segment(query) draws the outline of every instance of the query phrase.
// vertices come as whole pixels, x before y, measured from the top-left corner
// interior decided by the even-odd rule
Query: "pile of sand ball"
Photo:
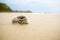
[[[28,24],[27,19],[25,16],[19,16],[15,18],[12,20],[13,25],[14,24],[16,23],[23,24]]]

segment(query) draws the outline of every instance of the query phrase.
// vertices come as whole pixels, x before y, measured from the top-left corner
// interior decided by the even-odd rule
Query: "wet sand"
[[[0,13],[0,40],[60,40],[60,15],[56,14],[39,14],[25,13],[5,13],[7,14],[3,13]],[[29,24],[27,25],[13,24],[11,23],[12,19],[18,16],[19,16],[22,15],[26,16],[28,20],[27,20]]]

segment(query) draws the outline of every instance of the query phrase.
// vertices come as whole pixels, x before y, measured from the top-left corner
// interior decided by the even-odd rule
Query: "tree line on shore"
[[[29,10],[25,11],[15,10],[13,10],[8,6],[4,3],[1,3],[0,1],[0,12],[15,12],[26,13],[31,13],[33,12]]]

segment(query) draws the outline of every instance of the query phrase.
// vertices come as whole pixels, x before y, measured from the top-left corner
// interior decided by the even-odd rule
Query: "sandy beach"
[[[32,13],[0,13],[0,40],[60,40],[60,15],[58,14],[41,14],[37,13],[39,14],[35,13],[36,14]],[[18,17],[16,16],[20,16],[21,15],[28,17],[27,18],[27,20],[29,24],[27,25],[13,24],[11,23],[13,18]]]

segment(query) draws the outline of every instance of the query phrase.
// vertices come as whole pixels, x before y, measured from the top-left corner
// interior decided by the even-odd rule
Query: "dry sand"
[[[0,40],[60,40],[60,15],[56,14],[39,14],[25,13],[0,13]],[[29,24],[27,25],[13,24],[11,23],[12,19],[18,16],[21,16],[19,15],[23,15],[27,17],[28,21]]]

